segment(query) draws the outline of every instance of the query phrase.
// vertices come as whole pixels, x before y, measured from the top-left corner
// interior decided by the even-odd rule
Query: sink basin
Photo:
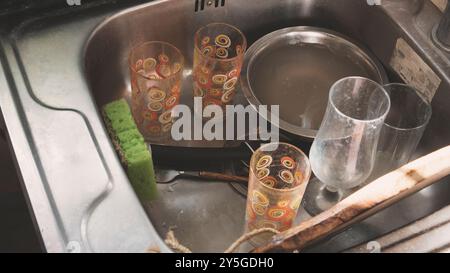
[[[126,56],[130,46],[145,40],[157,39],[172,42],[183,51],[187,59],[184,87],[184,101],[190,102],[190,65],[192,61],[192,35],[198,27],[212,21],[223,21],[241,27],[251,42],[273,30],[296,25],[307,25],[328,28],[348,36],[367,48],[384,66],[392,81],[404,80],[424,88],[433,99],[433,117],[417,152],[417,157],[450,143],[450,122],[450,55],[438,49],[428,37],[439,18],[439,11],[430,1],[384,0],[381,6],[371,6],[360,0],[288,0],[263,0],[247,1],[233,0],[213,1],[174,0],[156,1],[137,6],[145,0],[118,1],[106,0],[71,8],[64,4],[62,8],[45,14],[29,12],[0,18],[0,105],[7,129],[6,137],[12,150],[25,194],[44,248],[47,252],[144,252],[150,247],[165,252],[170,251],[162,240],[171,227],[180,242],[195,251],[222,251],[242,233],[245,198],[241,193],[246,190],[215,181],[177,180],[172,184],[159,186],[162,198],[151,204],[141,204],[134,193],[106,132],[99,110],[103,104],[117,98],[130,96],[127,78]],[[380,212],[306,251],[335,252],[358,246],[359,251],[368,242],[438,210],[450,203],[450,183],[446,179]],[[201,150],[217,159],[204,163],[203,157],[189,158],[191,167],[205,170],[207,165],[220,170],[229,170],[229,161],[219,159],[219,155],[236,153],[237,143],[200,143],[182,142],[175,145],[195,147],[221,147],[221,152],[195,148],[185,148],[184,155],[192,156],[186,151]],[[175,147],[162,158],[167,159],[181,157],[173,156]],[[310,217],[301,210],[298,221]],[[310,144],[297,142],[306,152]],[[152,146],[165,153],[169,147]]]
[[[138,6],[115,15],[103,22],[93,33],[86,44],[85,57],[86,77],[98,108],[115,99],[130,96],[127,62],[127,54],[132,46],[148,40],[161,40],[172,43],[180,49],[186,58],[186,69],[184,77],[182,102],[189,105],[192,98],[191,77],[193,42],[194,33],[199,27],[211,22],[225,22],[236,26],[244,32],[250,44],[266,34],[275,30],[291,26],[306,25],[331,29],[352,38],[369,49],[387,69],[391,81],[400,81],[399,72],[391,59],[400,41],[405,41],[420,58],[431,67],[440,83],[436,88],[433,103],[433,117],[415,156],[419,156],[450,144],[450,126],[441,126],[450,122],[450,97],[449,71],[441,68],[446,58],[436,59],[431,57],[431,50],[423,50],[430,45],[420,32],[432,26],[432,21],[417,22],[413,4],[408,1],[386,1],[380,6],[367,5],[366,1],[354,0],[331,1],[323,0],[310,1],[298,0],[286,1],[272,0],[250,1],[228,0],[201,6],[195,6],[196,1],[162,1]],[[194,251],[214,252],[222,251],[242,234],[244,223],[245,196],[238,194],[231,185],[217,182],[200,182],[193,180],[179,180],[170,185],[159,185],[161,199],[151,204],[144,204],[147,213],[160,236],[164,237],[169,228],[173,228],[179,241]],[[414,221],[450,204],[450,182],[446,179],[417,193],[355,225],[344,232],[326,240],[307,250],[316,252],[341,251],[375,238]],[[172,145],[203,147],[209,145],[221,147],[220,143],[213,144],[203,142],[193,143],[185,142]],[[300,211],[298,221],[309,217],[305,211]],[[423,8],[427,13],[431,7],[427,3]],[[238,96],[237,102],[244,103],[243,96]]]
[[[86,75],[94,100],[99,108],[106,103],[121,97],[129,98],[130,92],[127,63],[127,55],[133,45],[150,40],[162,40],[172,43],[180,49],[186,58],[186,69],[184,77],[182,103],[189,104],[192,99],[191,74],[194,33],[199,27],[211,22],[226,22],[236,26],[244,32],[250,44],[266,34],[275,30],[291,26],[304,25],[327,28],[341,33],[366,46],[383,64],[390,75],[391,81],[400,81],[391,64],[393,52],[399,38],[406,39],[414,49],[420,41],[418,31],[401,25],[409,17],[412,21],[414,14],[405,9],[406,1],[399,1],[395,4],[388,0],[383,6],[371,6],[364,1],[354,0],[332,1],[321,0],[313,1],[287,1],[271,0],[249,1],[227,0],[217,5],[194,6],[194,1],[180,1],[155,2],[130,9],[113,16],[101,24],[93,33],[87,43],[85,53]],[[237,192],[231,185],[215,181],[203,182],[181,178],[170,185],[159,185],[162,198],[151,204],[144,204],[147,214],[161,237],[165,237],[167,230],[173,229],[178,240],[193,251],[216,252],[222,251],[242,234],[244,223],[245,197]],[[340,251],[368,241],[423,217],[445,206],[450,204],[450,182],[446,179],[417,193],[355,225],[341,234],[328,239],[307,250],[317,252]],[[440,124],[448,124],[450,117],[448,105],[440,99],[450,96],[448,77],[444,69],[441,83],[433,101],[433,117],[417,152],[418,157],[450,143],[450,128],[445,128]],[[220,143],[186,143],[171,143],[180,146],[222,146]],[[433,62],[424,50],[417,50],[417,54],[428,63]],[[300,211],[298,221],[309,217],[305,211]],[[243,96],[238,96],[237,103],[245,103]],[[417,39],[407,37],[410,33],[418,35]],[[427,29],[422,21],[420,29]]]

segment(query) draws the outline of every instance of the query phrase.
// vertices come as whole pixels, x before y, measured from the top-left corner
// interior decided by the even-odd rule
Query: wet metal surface
[[[244,1],[227,0],[224,7],[206,7],[201,11],[195,12],[193,0],[170,0],[144,4],[125,11],[113,1],[107,8],[86,8],[78,13],[66,10],[29,19],[1,38],[0,103],[25,187],[47,250],[54,251],[67,251],[66,246],[71,241],[80,242],[82,251],[144,251],[147,247],[156,245],[163,251],[169,251],[161,241],[170,225],[177,225],[176,237],[194,250],[219,251],[241,235],[245,199],[228,185],[216,183],[207,185],[191,182],[179,185],[163,186],[160,192],[171,202],[160,200],[144,211],[134,194],[107,135],[98,110],[104,103],[128,95],[126,56],[130,46],[146,40],[165,40],[174,44],[185,52],[188,63],[192,63],[191,54],[193,50],[191,38],[198,27],[212,21],[228,22],[242,29],[251,44],[259,38],[275,30],[291,26],[306,25],[331,29],[349,37],[368,48],[384,66],[392,80],[400,80],[390,66],[390,60],[398,38],[403,38],[430,67],[442,81],[433,100],[433,116],[416,155],[427,153],[450,144],[450,123],[450,57],[436,47],[429,38],[432,28],[438,21],[437,11],[426,1],[422,7],[409,0],[384,0],[382,6],[368,6],[365,1],[351,0],[282,1],[278,0]],[[340,251],[373,239],[439,210],[450,203],[450,184],[447,179],[390,207],[308,251]],[[185,96],[190,97],[189,65],[186,74]],[[226,222],[233,223],[231,227],[219,226]]]

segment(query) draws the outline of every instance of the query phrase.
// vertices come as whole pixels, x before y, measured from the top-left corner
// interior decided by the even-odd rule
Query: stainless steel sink
[[[383,64],[389,73],[391,81],[400,81],[399,73],[404,64],[392,59],[395,52],[404,41],[430,69],[439,81],[432,86],[425,87],[425,92],[436,93],[433,102],[433,117],[418,151],[417,156],[427,153],[450,143],[450,85],[449,56],[435,47],[426,35],[436,21],[425,15],[436,14],[435,8],[427,1],[384,1],[381,6],[369,5],[367,1],[353,0],[333,1],[329,0],[303,1],[258,0],[252,1],[229,0],[223,1],[200,1],[205,6],[195,6],[199,1],[179,1],[156,2],[136,7],[117,14],[103,22],[93,33],[87,43],[85,53],[86,75],[94,99],[98,107],[117,98],[131,96],[128,82],[127,55],[132,45],[149,40],[163,40],[176,45],[183,53],[187,61],[183,90],[183,101],[188,104],[192,100],[191,81],[191,71],[194,33],[201,26],[211,22],[225,22],[235,25],[245,33],[250,43],[272,31],[290,26],[304,25],[328,28],[350,37],[367,47]],[[223,251],[227,246],[241,235],[244,222],[245,197],[234,191],[230,185],[216,182],[204,184],[195,181],[181,180],[171,185],[160,185],[161,199],[151,204],[145,204],[147,213],[162,238],[170,227],[176,227],[175,233],[180,242],[195,251]],[[450,204],[450,183],[447,179],[398,203],[312,248],[308,251],[340,251],[367,241],[412,222]],[[182,146],[202,146],[206,143],[177,143]],[[309,217],[303,210],[298,220]],[[244,103],[242,96],[238,101]]]
[[[154,203],[141,205],[134,193],[115,153],[99,114],[99,109],[103,104],[116,98],[128,96],[126,56],[130,46],[145,40],[166,40],[178,46],[185,54],[190,67],[192,60],[192,35],[199,26],[212,21],[224,21],[239,26],[252,42],[267,33],[280,28],[297,25],[308,25],[328,28],[342,33],[364,45],[382,62],[393,81],[400,80],[399,75],[415,84],[422,79],[432,79],[424,89],[437,91],[432,103],[434,115],[416,155],[418,156],[450,143],[450,56],[434,45],[430,38],[433,28],[439,21],[440,11],[428,0],[383,0],[381,6],[368,6],[364,0],[257,0],[251,1],[231,0],[217,1],[173,0],[157,1],[121,10],[143,0],[130,1],[102,0],[84,4],[77,8],[64,6],[59,10],[46,13],[29,13],[0,18],[0,105],[8,132],[7,136],[16,159],[18,169],[46,251],[54,252],[74,251],[91,252],[144,251],[149,247],[169,252],[162,239],[169,227],[176,225],[175,234],[179,241],[195,251],[222,251],[242,233],[245,197],[238,194],[229,184],[181,180],[169,185],[160,185],[161,199]],[[323,242],[308,251],[339,251],[365,243],[450,204],[450,184],[447,179],[390,207],[342,233]],[[186,69],[184,91],[184,99],[190,101],[190,70]],[[179,143],[184,146],[204,146],[225,147],[229,143]],[[397,46],[408,56],[391,64],[392,55]],[[415,68],[425,69],[429,77],[408,78]],[[299,220],[309,217],[305,212],[301,212]],[[308,143],[297,143],[307,149]],[[196,168],[203,168],[203,164],[198,163]],[[413,61],[409,66],[403,62]]]

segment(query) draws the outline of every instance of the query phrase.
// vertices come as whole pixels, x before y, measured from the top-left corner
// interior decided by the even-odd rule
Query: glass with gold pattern
[[[139,129],[147,141],[156,141],[168,138],[173,124],[172,109],[179,103],[181,92],[181,86],[184,62],[184,58],[180,51],[174,46],[165,42],[153,41],[143,43],[133,48],[130,53],[129,58],[129,64],[132,94],[132,100],[131,105],[133,116]]]
[[[306,155],[299,149],[293,145],[282,143],[273,143],[264,145],[253,153],[250,164],[249,185],[247,198],[246,221],[246,227],[247,233],[256,229],[271,228],[280,231],[284,231],[291,228],[304,194],[308,182],[311,174],[311,170],[309,161]],[[252,239],[251,241],[259,245],[271,237],[272,234],[263,234]]]
[[[245,52],[247,45],[246,39],[242,32],[233,26],[223,23],[213,23],[199,29],[195,35],[194,63],[193,67],[194,91],[194,97],[202,97],[203,107],[210,105],[217,105],[223,107],[228,104],[232,103],[235,96]]]

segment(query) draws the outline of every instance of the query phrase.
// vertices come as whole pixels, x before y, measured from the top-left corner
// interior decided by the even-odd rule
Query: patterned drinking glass
[[[272,143],[264,145],[253,153],[250,164],[249,185],[247,198],[246,219],[246,228],[247,232],[257,229],[266,228],[271,228],[280,231],[285,231],[291,227],[295,218],[308,182],[311,174],[311,170],[309,161],[306,155],[299,149],[293,145],[282,143]],[[260,245],[268,239],[274,234],[262,234],[250,240],[255,244]]]
[[[231,104],[235,96],[245,52],[247,45],[246,39],[242,32],[233,26],[223,23],[213,23],[199,29],[195,35],[195,43],[193,72],[194,84],[193,89],[194,93],[194,97],[202,97],[203,101],[203,107],[210,105],[217,105],[223,107],[228,104]]]
[[[181,92],[181,86],[184,62],[184,57],[178,49],[169,43],[157,41],[153,41],[140,44],[132,49],[129,56],[129,65],[132,93],[132,113],[139,129],[147,141],[156,141],[169,138],[172,124],[173,124],[172,109],[179,103]]]

